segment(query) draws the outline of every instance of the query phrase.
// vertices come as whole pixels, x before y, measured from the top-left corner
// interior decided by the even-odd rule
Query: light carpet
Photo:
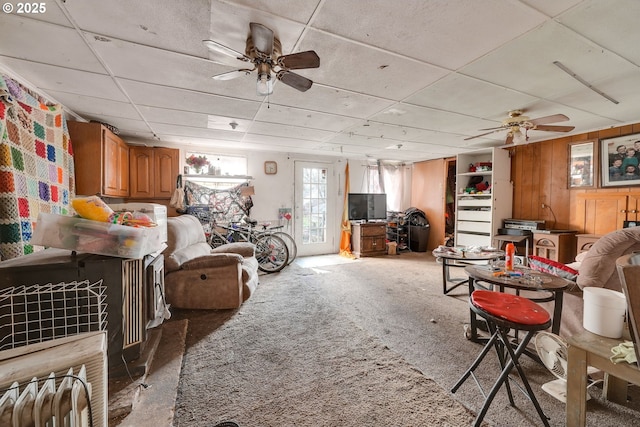
[[[237,311],[190,312],[189,317],[190,325],[174,421],[175,426],[212,426],[221,421],[236,421],[241,427],[292,426],[454,426],[470,425],[475,417],[432,380],[428,378],[380,341],[360,328],[309,285],[314,276],[309,270],[290,266],[296,273],[283,275],[281,280],[263,280],[256,293]]]

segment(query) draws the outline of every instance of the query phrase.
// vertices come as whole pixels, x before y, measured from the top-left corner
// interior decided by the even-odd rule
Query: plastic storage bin
[[[40,213],[31,242],[31,244],[96,254],[126,258],[141,258],[146,255],[163,249],[163,244],[159,227],[133,227],[88,220],[77,217]]]
[[[158,225],[160,233],[160,238],[162,242],[167,242],[167,207],[160,204],[152,203],[130,202],[132,203],[108,204],[115,212],[139,212],[147,215]]]

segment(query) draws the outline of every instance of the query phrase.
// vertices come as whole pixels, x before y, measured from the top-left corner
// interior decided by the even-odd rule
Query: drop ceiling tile
[[[170,135],[186,137],[208,138],[214,140],[239,141],[244,137],[242,133],[224,130],[201,128],[177,125],[161,123],[150,123],[151,126],[154,132],[159,135]]]
[[[87,37],[92,47],[104,61],[110,65],[110,70],[116,77],[143,82],[188,89],[199,91],[255,100],[259,99],[256,94],[255,77],[240,78],[232,81],[213,81],[212,76],[230,71],[235,68],[214,63],[210,60],[132,43],[116,39],[96,38],[94,34],[87,33]],[[238,61],[238,65],[245,67],[242,62]],[[144,62],[138,59],[144,57]]]
[[[353,0],[326,0],[313,23],[317,28],[368,44],[454,70],[480,57],[544,22],[547,17],[535,10],[517,2],[508,2],[497,0],[487,0],[480,2],[471,2],[464,0],[456,0],[444,2],[428,2],[421,0],[404,0],[400,8],[397,3],[384,0],[369,1]]]
[[[177,2],[173,0],[111,0],[107,2],[99,0],[86,0],[84,1],[66,1],[65,6],[80,29],[105,36],[117,38],[141,44],[198,56],[207,57],[207,49],[203,46],[202,42],[209,30],[210,18],[210,0],[193,0]]]
[[[93,56],[91,51],[81,36],[74,29],[44,22],[13,15],[5,16],[0,26],[0,40],[9,40],[12,34],[22,34],[26,37],[17,37],[12,43],[3,43],[0,49],[0,55],[8,57],[64,67],[69,67],[85,71],[106,74],[106,71],[99,61]]]
[[[126,80],[120,80],[121,84],[134,103],[140,105],[198,113],[217,115],[226,115],[239,118],[250,119],[255,115],[260,105],[258,102],[230,98],[199,92],[168,87],[156,86],[150,84]]]
[[[269,15],[273,15],[289,19],[297,22],[304,23],[308,22],[320,1],[318,0],[282,0],[275,2],[271,0],[230,0],[224,2],[231,4],[240,6],[246,8],[252,8],[264,12]],[[223,3],[215,0],[212,3],[212,10],[216,10],[218,3]]]
[[[192,127],[207,128],[208,118],[207,114],[196,112],[182,111],[173,109],[145,106],[137,106],[144,119],[150,122],[166,124],[171,124]]]
[[[362,120],[334,114],[323,113],[321,112],[279,105],[272,103],[263,103],[255,118],[258,121],[285,124],[336,132],[352,126],[358,123],[362,123]]]
[[[535,102],[538,98],[510,89],[462,75],[453,73],[407,98],[404,102],[480,118],[491,119],[498,117],[504,117],[511,110],[523,108]]]
[[[126,102],[127,99],[119,88],[108,75],[99,74],[48,65],[21,60],[6,58],[1,58],[0,61],[10,69],[27,80],[31,84],[35,85],[42,89],[45,93],[50,90],[64,92],[71,94],[82,95],[114,101]],[[68,106],[73,109],[72,105]]]
[[[83,95],[71,94],[65,92],[53,91],[49,91],[49,94],[62,104],[76,113],[83,116],[88,115],[100,117],[101,116],[108,116],[138,120],[141,118],[138,112],[130,103],[107,100]]]
[[[555,65],[553,61],[559,61],[586,80],[592,82],[627,71],[632,65],[613,54],[596,46],[582,37],[554,22],[550,22],[541,27],[497,50],[460,70],[461,73],[534,96],[551,100],[572,91],[582,84],[572,78]]]
[[[327,131],[296,126],[269,123],[265,122],[254,121],[250,127],[249,132],[253,134],[275,136],[305,140],[321,141],[333,135],[335,133]]]
[[[619,55],[637,65],[640,64],[640,49],[638,49],[638,37],[629,36],[638,33],[638,19],[640,15],[640,3],[636,0],[619,0],[603,2],[598,0],[588,0],[583,2],[582,7],[571,10],[561,16],[559,22],[576,31],[595,43]]]
[[[257,144],[261,147],[269,147],[294,148],[309,149],[320,146],[321,142],[307,140],[301,141],[300,139],[293,137],[286,137],[247,133],[242,141],[246,143],[253,143]]]
[[[82,117],[89,121],[93,120],[115,126],[119,131],[119,136],[126,141],[128,135],[132,132],[141,133],[147,135],[152,138],[153,136],[153,132],[145,122],[141,120],[136,120],[119,117],[104,115],[96,115],[88,114]]]
[[[334,88],[324,87],[320,85],[315,85],[305,92],[300,92],[279,82],[274,88],[274,92],[270,97],[271,102],[276,104],[327,113],[342,115],[354,118],[366,118],[393,104],[393,101],[341,90]]]
[[[461,135],[466,135],[474,132],[478,129],[495,126],[495,122],[473,118],[459,114],[407,104],[397,104],[371,117],[372,122],[373,121],[436,131],[452,133],[457,133]]]
[[[250,22],[259,23],[269,28],[274,32],[274,36],[280,40],[282,53],[286,54],[291,53],[304,29],[304,24],[295,22],[269,13],[232,4],[223,3],[219,1],[212,1],[210,17],[211,17],[209,36],[210,39],[237,51],[244,53],[247,39],[250,33]]]
[[[306,69],[295,71],[299,74],[321,84],[337,87],[344,87],[356,92],[381,97],[387,99],[399,101],[428,85],[441,78],[446,74],[446,70],[411,59],[387,52],[358,43],[353,42],[318,31],[310,30],[306,35],[300,47],[300,51],[315,50],[320,58],[320,67],[315,69]]]
[[[524,3],[535,9],[540,11],[546,15],[554,17],[582,2],[584,0],[520,0]]]
[[[37,2],[38,7],[37,9],[39,13],[35,13],[20,15],[17,12],[17,3],[10,2],[14,6],[13,11],[10,15],[3,13],[0,17],[0,26],[4,25],[4,19],[9,16],[18,16],[27,17],[32,20],[51,23],[68,27],[72,27],[73,26],[59,6],[57,2],[53,1],[48,1],[46,2]],[[40,6],[44,4],[44,11],[40,14]],[[23,4],[27,4],[28,2],[21,2]],[[29,2],[33,6],[34,2]]]

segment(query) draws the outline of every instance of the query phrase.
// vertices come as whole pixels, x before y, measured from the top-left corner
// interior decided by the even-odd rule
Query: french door
[[[335,219],[336,194],[334,184],[333,168],[331,164],[296,161],[295,166],[295,237],[299,256],[326,254],[337,252],[336,237],[337,233]]]

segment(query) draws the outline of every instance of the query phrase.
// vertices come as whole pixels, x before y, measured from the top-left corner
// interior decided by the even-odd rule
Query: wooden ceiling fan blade
[[[273,52],[274,40],[274,34],[272,30],[261,24],[257,23],[250,23],[250,27],[252,40],[254,45],[257,50],[267,56],[271,56]]]
[[[222,81],[231,80],[239,77],[244,75],[248,75],[254,70],[246,69],[238,69],[240,70],[236,70],[228,72],[227,72],[212,76],[214,80]]]
[[[318,68],[320,65],[320,59],[315,51],[310,50],[303,52],[280,56],[277,60],[277,64],[281,67],[290,70],[295,69]]]
[[[537,125],[532,129],[535,130],[546,131],[561,132],[569,132],[575,129],[575,127],[573,126],[565,126],[545,125]]]
[[[479,129],[479,131],[484,131],[495,130],[499,130],[505,128],[505,126],[499,126],[497,127],[489,128]]]
[[[307,91],[312,86],[313,82],[310,80],[300,75],[283,70],[282,70],[277,73],[277,78],[285,84],[294,88],[302,92]]]
[[[512,132],[509,132],[505,140],[505,145],[508,145],[513,143],[513,140],[514,136]]]
[[[552,115],[530,120],[530,124],[531,123],[535,125],[540,125],[565,121],[568,121],[569,119],[566,115],[562,114],[554,114],[556,115]]]
[[[251,58],[242,53],[212,40],[203,40],[203,44],[210,50],[219,53],[223,54],[229,57],[237,59],[242,61],[251,62]]]
[[[484,133],[477,135],[465,138],[464,140],[469,140],[484,136],[501,131],[501,130],[505,130],[507,128],[499,127],[501,128],[496,128],[496,129],[489,132]]]

